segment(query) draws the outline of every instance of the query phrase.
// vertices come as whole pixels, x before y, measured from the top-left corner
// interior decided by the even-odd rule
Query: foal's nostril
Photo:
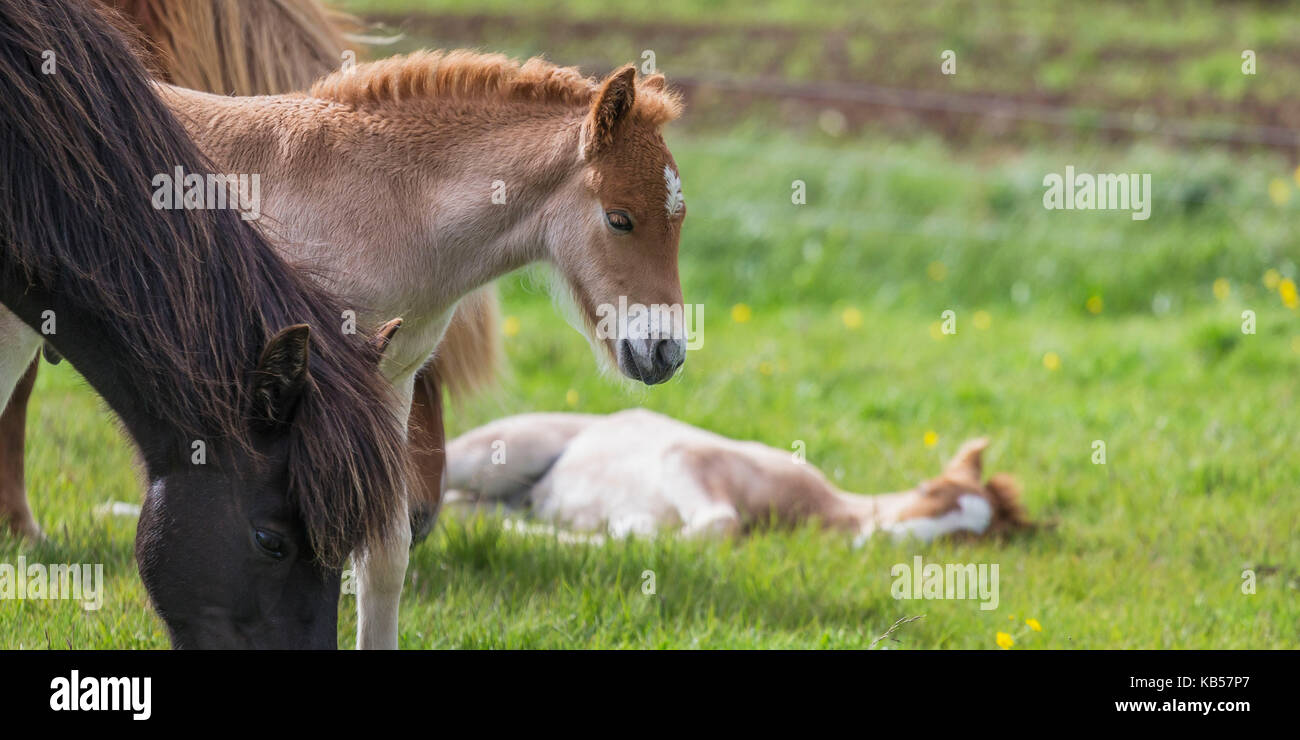
[[[671,368],[675,370],[684,363],[684,348],[681,342],[671,339],[661,339],[656,343],[654,353],[656,364],[661,368]]]

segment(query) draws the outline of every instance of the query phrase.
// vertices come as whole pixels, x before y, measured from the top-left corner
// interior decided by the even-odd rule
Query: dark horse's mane
[[[254,451],[250,392],[256,360],[270,335],[295,323],[311,324],[311,388],[301,399],[288,435],[289,491],[305,522],[318,557],[337,564],[349,551],[386,535],[407,476],[401,422],[394,417],[390,388],[376,370],[377,351],[369,346],[366,333],[344,334],[339,302],[285,263],[236,210],[154,209],[151,178],[181,165],[188,174],[214,171],[152,88],[148,77],[117,24],[83,0],[0,0],[0,275],[18,279],[100,318],[118,363],[129,369],[133,390],[150,418],[164,420],[189,439],[221,440],[228,450]],[[40,70],[47,50],[54,52],[58,71],[47,75]]]

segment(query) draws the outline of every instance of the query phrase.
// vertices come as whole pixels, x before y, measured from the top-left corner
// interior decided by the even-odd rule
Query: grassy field
[[[482,48],[524,57],[538,54],[597,73],[629,61],[643,62],[643,51],[654,51],[656,67],[686,86],[692,105],[691,124],[732,125],[739,110],[781,119],[785,124],[814,123],[824,104],[847,113],[850,130],[866,120],[897,135],[920,129],[960,130],[977,139],[1005,136],[1009,127],[1020,137],[1059,138],[1063,133],[1094,130],[1105,111],[1120,113],[1122,124],[1142,130],[1154,119],[1195,121],[1198,127],[1221,135],[1243,126],[1287,127],[1298,115],[1294,92],[1300,81],[1300,57],[1290,40],[1300,33],[1300,21],[1285,3],[1133,2],[1070,3],[1015,0],[982,3],[830,0],[809,13],[804,1],[673,0],[617,9],[589,0],[543,0],[522,5],[514,0],[348,0],[345,6],[403,37],[377,53],[387,54],[425,46]],[[715,80],[778,80],[801,89],[841,83],[851,88],[878,86],[909,95],[924,93],[954,104],[976,100],[1011,107],[1026,103],[1063,111],[1065,122],[1050,126],[1004,118],[992,121],[937,111],[863,105],[842,97],[799,101],[719,94],[707,82]],[[956,74],[940,74],[940,54],[946,49],[955,52]],[[1243,51],[1254,51],[1255,74],[1242,74]]]
[[[934,142],[832,141],[742,130],[670,136],[691,206],[681,250],[686,300],[704,305],[704,347],[690,355],[681,377],[656,389],[632,388],[598,373],[585,341],[561,320],[535,272],[502,280],[511,373],[499,392],[453,410],[452,434],[501,415],[536,410],[610,411],[640,404],[733,437],[758,439],[784,450],[802,439],[810,459],[848,491],[895,490],[931,476],[965,438],[986,433],[993,439],[988,468],[1018,475],[1031,516],[1054,525],[1004,544],[872,542],[857,551],[844,538],[812,531],[764,534],[738,543],[692,543],[663,538],[593,547],[510,533],[493,520],[447,521],[414,553],[401,615],[404,647],[865,647],[901,617],[925,614],[879,645],[900,648],[995,648],[998,631],[1011,635],[1017,648],[1300,648],[1300,510],[1296,378],[1300,371],[1300,326],[1295,307],[1294,183],[1287,163],[1267,156],[1247,159],[1139,148],[1032,152],[991,159]],[[94,514],[98,503],[140,500],[129,448],[96,398],[67,365],[43,368],[29,423],[29,485],[35,510],[52,540],[31,547],[0,540],[0,561],[103,562],[109,582],[103,610],[87,613],[73,602],[6,602],[0,605],[0,647],[166,647],[165,630],[149,609],[131,556],[135,521]],[[1150,220],[1138,223],[1122,212],[1046,212],[1040,178],[1069,164],[1090,171],[1152,171],[1157,197]],[[983,612],[975,601],[899,601],[890,596],[890,568],[919,554],[929,562],[998,563],[1001,571],[999,608]],[[354,602],[344,597],[340,646],[354,640]],[[794,179],[808,183],[807,205],[789,202]],[[1258,573],[1257,594],[1241,593],[1244,569]],[[957,334],[938,331],[944,310],[956,312]],[[1245,309],[1257,313],[1257,334],[1240,331]],[[1092,464],[1094,440],[1107,444],[1107,464]],[[655,573],[656,594],[641,592],[645,570]]]
[[[1300,648],[1300,512],[1296,376],[1300,376],[1300,250],[1292,228],[1300,211],[1300,173],[1286,156],[1190,146],[1177,150],[1139,132],[1119,144],[1097,142],[1087,119],[1092,108],[1239,125],[1290,122],[1300,60],[1290,44],[1299,23],[1282,4],[1127,2],[1081,6],[1013,0],[975,5],[829,1],[810,14],[803,3],[676,0],[625,7],[616,18],[592,0],[547,0],[522,13],[505,0],[346,0],[349,10],[388,21],[425,9],[390,52],[420,46],[475,46],[600,70],[654,49],[670,77],[778,78],[798,83],[835,81],[1016,99],[1069,107],[1079,115],[1078,129],[988,126],[963,139],[925,110],[901,120],[847,107],[849,127],[824,126],[826,106],[747,101],[741,116],[727,96],[695,88],[688,117],[668,133],[690,206],[680,257],[686,301],[704,306],[704,343],[673,382],[651,389],[632,387],[598,371],[585,341],[559,318],[538,270],[501,280],[510,371],[498,391],[451,409],[452,435],[503,415],[540,410],[606,412],[641,405],[730,436],[788,449],[797,441],[838,486],[860,492],[896,490],[933,475],[965,438],[989,435],[988,470],[1015,473],[1039,530],[1006,543],[871,543],[856,551],[845,538],[810,530],[761,534],[741,542],[695,543],[663,538],[582,547],[510,532],[493,519],[447,520],[414,552],[403,603],[401,644],[407,648],[571,647],[867,647],[901,618],[921,615],[877,648],[998,648],[1000,632],[1021,648]],[[29,419],[28,485],[48,542],[25,546],[0,537],[0,561],[103,563],[108,583],[103,609],[88,613],[71,601],[0,601],[0,648],[164,648],[166,633],[148,606],[132,555],[135,521],[94,513],[104,502],[140,500],[132,451],[97,398],[67,364],[43,368]],[[1151,219],[1134,222],[1126,212],[1049,212],[1042,207],[1043,177],[1069,165],[1082,172],[1150,172],[1155,191]],[[998,563],[1000,604],[987,612],[977,602],[892,599],[890,567],[918,555],[934,563]],[[355,603],[346,596],[340,606],[340,647],[355,642]],[[952,79],[936,74],[938,49],[956,49],[961,71]],[[1259,52],[1259,75],[1239,74],[1241,49]],[[941,332],[941,315],[954,311],[957,334]],[[790,202],[795,181],[806,186],[806,205]],[[1246,569],[1258,577],[1254,595],[1241,590]],[[1244,311],[1254,312],[1256,333],[1242,333]],[[1092,462],[1097,441],[1106,444],[1106,464]],[[654,573],[655,594],[642,593],[644,572]]]

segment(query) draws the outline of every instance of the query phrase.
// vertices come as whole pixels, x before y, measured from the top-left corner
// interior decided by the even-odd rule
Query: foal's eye
[[[606,212],[607,221],[611,227],[620,232],[630,232],[633,228],[633,224],[630,215],[624,211],[618,210],[615,210]]]
[[[255,529],[255,539],[259,547],[269,555],[277,559],[285,557],[284,546],[284,540],[282,536],[271,531],[260,529]]]

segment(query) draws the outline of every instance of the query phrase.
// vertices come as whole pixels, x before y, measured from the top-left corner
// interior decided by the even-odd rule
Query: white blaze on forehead
[[[667,189],[667,196],[666,205],[667,211],[670,216],[674,216],[681,212],[684,205],[684,197],[680,177],[674,172],[670,166],[665,166],[664,173]]]

